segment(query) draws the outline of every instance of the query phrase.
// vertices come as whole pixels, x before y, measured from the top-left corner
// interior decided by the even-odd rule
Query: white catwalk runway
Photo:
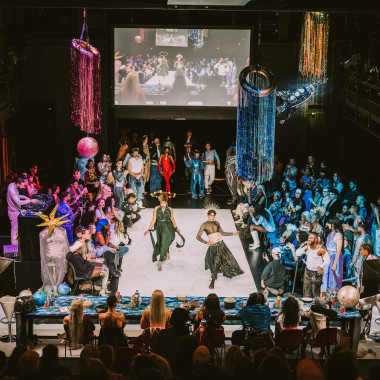
[[[155,289],[161,289],[166,296],[176,296],[181,293],[190,296],[206,296],[212,291],[208,288],[211,278],[210,270],[204,271],[204,259],[208,246],[196,240],[196,235],[202,223],[208,219],[205,210],[197,209],[174,209],[174,216],[178,226],[186,240],[184,247],[178,249],[174,242],[170,249],[170,260],[163,263],[163,268],[160,273],[157,269],[157,263],[152,262],[153,247],[149,235],[143,236],[148,227],[152,217],[153,209],[143,209],[141,213],[142,219],[129,231],[132,241],[129,252],[124,256],[122,267],[123,271],[119,283],[119,290],[122,295],[132,295],[137,288],[142,296],[150,296]],[[225,236],[224,240],[245,273],[232,279],[225,278],[220,274],[215,284],[214,292],[220,296],[247,296],[252,292],[257,291],[239,236]],[[223,230],[227,232],[232,232],[236,231],[235,225],[229,209],[217,210],[216,220],[220,223]],[[176,241],[180,242],[180,239],[176,233]],[[202,238],[207,240],[206,233]]]
[[[168,71],[168,75],[166,77],[158,76],[160,75],[155,75],[146,82],[146,85],[158,85],[159,83],[163,86],[167,86],[172,87],[173,84],[175,79],[175,71]],[[188,86],[195,86],[195,84],[189,79],[187,75],[185,75],[185,79],[187,87]]]

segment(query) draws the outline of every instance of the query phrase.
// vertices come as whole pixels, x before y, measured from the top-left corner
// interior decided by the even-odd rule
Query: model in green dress
[[[177,248],[180,248],[184,246],[185,240],[181,234],[180,236],[180,231],[177,226],[173,214],[173,210],[167,204],[168,199],[166,194],[161,194],[160,205],[155,207],[153,213],[153,217],[149,227],[149,230],[144,233],[144,236],[150,233],[151,238],[154,250],[153,253],[153,262],[158,261],[158,270],[162,271],[162,262],[170,258],[169,249],[175,238],[175,233],[178,233],[182,240],[182,245],[177,243]],[[157,240],[155,243],[152,232],[152,231],[156,231]]]

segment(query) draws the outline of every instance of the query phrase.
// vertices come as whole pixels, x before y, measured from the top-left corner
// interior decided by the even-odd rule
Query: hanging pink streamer
[[[83,131],[90,134],[97,134],[101,133],[101,93],[100,54],[97,49],[85,42],[74,38],[71,42],[71,121]]]

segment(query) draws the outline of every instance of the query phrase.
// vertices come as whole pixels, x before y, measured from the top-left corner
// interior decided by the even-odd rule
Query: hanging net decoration
[[[327,79],[327,60],[329,31],[329,17],[328,13],[320,12],[305,12],[301,39],[301,45],[299,67],[299,72],[310,80],[319,81],[325,83]]]
[[[276,111],[276,83],[274,75],[267,69],[259,65],[254,65],[243,68],[239,76],[239,95],[237,113],[236,161],[237,165],[237,174],[247,181],[250,182],[254,181],[260,184],[271,179],[273,174],[274,162],[275,113]]]
[[[99,134],[101,131],[101,84],[100,61],[100,54],[96,48],[90,45],[88,38],[88,34],[86,18],[86,11],[84,11],[84,21],[81,38],[71,40],[71,121],[83,131],[90,134]],[[83,41],[83,37],[85,32],[87,33],[87,41]]]

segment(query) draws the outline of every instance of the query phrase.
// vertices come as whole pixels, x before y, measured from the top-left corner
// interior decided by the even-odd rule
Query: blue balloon
[[[69,284],[68,286],[66,283],[63,283],[58,286],[58,293],[61,295],[65,295],[69,294],[70,290]]]
[[[45,301],[45,293],[43,291],[39,290],[33,294],[33,297],[37,306],[43,306]]]

